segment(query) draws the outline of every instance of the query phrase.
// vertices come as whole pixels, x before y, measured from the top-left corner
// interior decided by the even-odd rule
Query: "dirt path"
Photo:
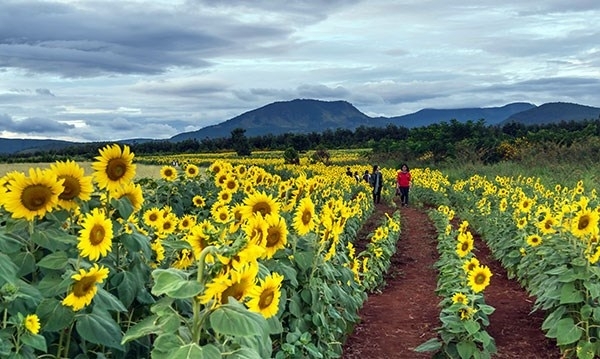
[[[437,234],[433,225],[424,211],[411,207],[401,208],[402,230],[398,244],[397,253],[393,256],[390,271],[386,279],[387,285],[381,294],[371,294],[360,312],[361,321],[346,342],[342,358],[347,359],[367,358],[384,359],[392,358],[407,359],[432,358],[432,353],[414,353],[413,348],[429,339],[436,336],[435,328],[439,326],[439,299],[435,294],[437,275],[433,265],[437,259],[436,240]],[[498,352],[493,358],[546,359],[561,358],[557,346],[545,337],[540,329],[543,321],[543,313],[538,312],[530,314],[534,301],[516,282],[507,279],[506,273],[498,262],[494,260],[485,244],[476,236],[476,254],[481,263],[489,266],[494,274],[490,286],[485,290],[486,302],[497,309],[490,317],[489,334],[495,338]],[[359,234],[359,238],[377,225],[375,218],[381,218],[385,212],[392,213],[395,208],[382,204],[377,206],[373,216],[365,225]]]
[[[432,266],[437,259],[436,242],[436,231],[426,214],[411,207],[404,207],[402,211],[402,227],[397,252],[392,258],[389,275],[386,279],[387,285],[382,294],[371,294],[360,313],[362,322],[357,325],[353,334],[347,341],[344,350],[343,359],[364,358],[430,358],[431,354],[421,354],[413,352],[414,348],[429,339],[436,336],[435,329],[439,324],[438,298],[434,293],[436,286],[436,272]],[[381,215],[385,212],[392,213],[394,209],[383,204],[377,206],[374,216]]]

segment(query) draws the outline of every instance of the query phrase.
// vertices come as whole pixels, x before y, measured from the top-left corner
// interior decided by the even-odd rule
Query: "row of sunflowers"
[[[506,269],[510,277],[516,279],[536,300],[533,310],[544,310],[545,320],[541,328],[549,338],[555,340],[565,358],[594,358],[600,356],[600,242],[600,200],[595,189],[586,189],[581,180],[570,187],[564,184],[547,184],[540,178],[520,176],[497,176],[493,178],[476,175],[450,182],[441,172],[427,169],[420,174],[422,180],[416,184],[415,194],[436,203],[450,206],[482,236],[494,255]]]
[[[387,215],[356,253],[357,232],[374,210],[368,184],[343,175],[344,167],[297,167],[273,166],[270,170],[254,165],[215,160],[206,169],[188,160],[162,166],[160,179],[143,178],[134,181],[136,170],[134,155],[127,146],[110,145],[99,150],[90,176],[74,161],[57,162],[47,169],[33,168],[28,173],[10,172],[1,179],[0,270],[0,307],[3,313],[0,331],[0,356],[28,358],[40,357],[57,358],[71,357],[236,358],[340,357],[343,341],[358,320],[357,314],[368,293],[381,284],[400,234],[399,214]]]
[[[489,335],[486,328],[490,323],[489,315],[494,312],[494,308],[485,302],[484,290],[490,284],[492,273],[489,267],[480,263],[473,250],[475,242],[467,221],[463,221],[458,225],[455,211],[447,205],[441,205],[435,210],[430,210],[429,215],[437,230],[437,248],[439,257],[435,264],[438,274],[436,293],[440,298],[440,326],[436,329],[437,336],[423,343],[414,350],[418,352],[434,352],[437,356],[449,358],[489,358],[496,353],[495,339]]]

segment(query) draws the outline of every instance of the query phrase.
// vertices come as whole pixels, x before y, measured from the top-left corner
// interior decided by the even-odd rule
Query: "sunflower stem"
[[[66,343],[64,349],[64,358],[68,358],[71,337],[71,333],[73,328],[74,323],[72,323],[70,327],[69,325],[68,331]]]
[[[203,317],[201,314],[200,302],[197,298],[193,298],[193,309],[192,332],[193,343],[199,343],[201,330],[200,329],[203,321]],[[212,246],[208,246],[202,250],[199,256],[197,263],[198,270],[197,277],[197,282],[202,283],[204,279],[204,274],[205,260],[207,255],[215,252],[218,247]]]

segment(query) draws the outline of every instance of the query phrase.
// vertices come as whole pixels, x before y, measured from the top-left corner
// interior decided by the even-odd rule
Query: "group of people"
[[[409,191],[412,181],[411,174],[409,168],[406,164],[402,164],[396,176],[396,195],[400,196],[401,206],[408,206]],[[378,165],[374,165],[372,174],[367,169],[361,179],[369,183],[373,189],[373,199],[376,204],[380,203],[381,197],[381,192],[384,184],[383,177]],[[353,173],[349,166],[347,168],[346,174],[355,178],[357,182],[361,180],[357,171]]]

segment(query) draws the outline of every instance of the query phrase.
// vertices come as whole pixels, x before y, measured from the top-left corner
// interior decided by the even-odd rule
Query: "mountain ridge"
[[[286,133],[318,133],[328,130],[346,129],[353,130],[361,126],[370,127],[385,127],[389,125],[401,126],[409,128],[427,126],[432,124],[456,120],[460,122],[484,120],[487,125],[503,125],[510,122],[519,122],[527,125],[580,120],[600,119],[600,108],[572,103],[560,102],[551,102],[539,106],[526,102],[514,102],[498,107],[481,107],[446,109],[427,108],[405,115],[390,117],[373,117],[366,115],[349,102],[343,100],[329,101],[310,99],[296,99],[288,101],[277,101],[246,112],[215,125],[207,126],[195,131],[180,133],[168,139],[157,140],[149,139],[133,139],[114,141],[119,143],[130,144],[152,141],[161,141],[178,142],[191,139],[199,140],[229,137],[235,128],[244,128],[246,136],[278,135]],[[51,150],[85,143],[46,139],[0,139],[0,154]],[[110,141],[97,141],[104,143]]]

